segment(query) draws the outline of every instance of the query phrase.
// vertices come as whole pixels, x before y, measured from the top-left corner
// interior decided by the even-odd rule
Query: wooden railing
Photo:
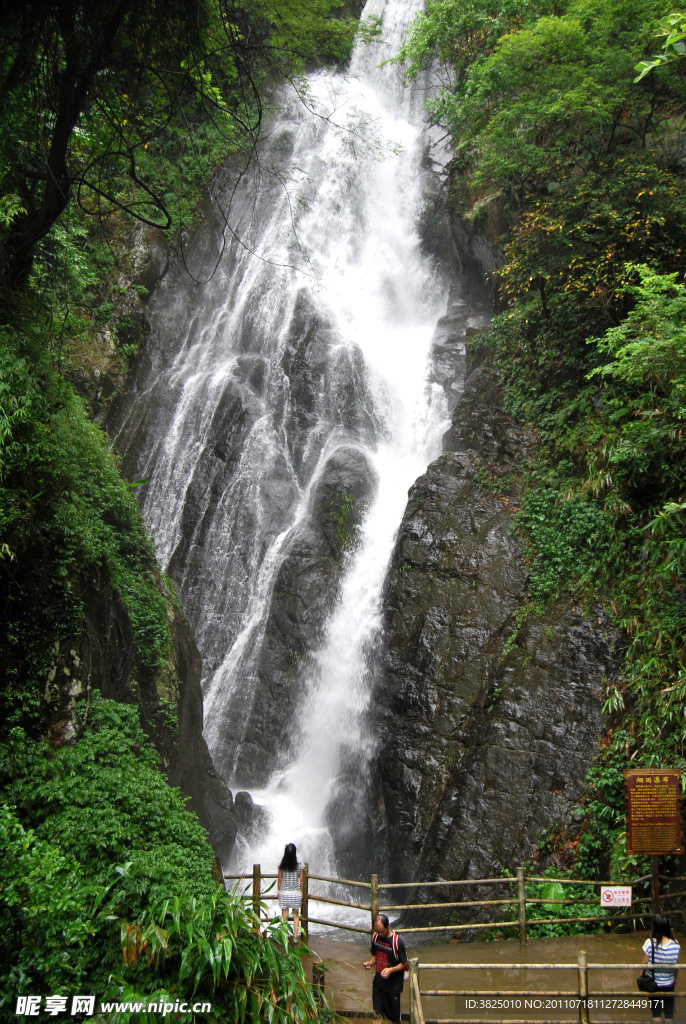
[[[502,906],[517,906],[517,919],[512,921],[491,921],[403,927],[403,931],[414,934],[447,931],[477,931],[487,929],[517,929],[520,942],[526,943],[528,925],[566,923],[616,922],[647,918],[660,907],[659,900],[664,901],[686,895],[686,889],[659,895],[657,875],[648,875],[625,883],[562,878],[556,879],[526,875],[523,867],[518,867],[514,876],[494,878],[449,880],[403,883],[379,883],[378,874],[372,873],[370,882],[312,874],[304,864],[304,885],[301,918],[307,931],[307,924],[316,924],[368,935],[379,912],[386,913],[427,910],[443,910],[475,907],[492,908]],[[650,882],[650,895],[632,900],[634,904],[646,909],[623,913],[535,919],[527,916],[527,907],[534,905],[574,905],[580,901],[575,899],[533,898],[526,894],[527,883],[554,883],[563,886],[599,887],[621,884],[637,885]],[[461,890],[468,886],[515,886],[513,898],[481,900],[458,900],[450,902],[415,902],[415,892],[436,887]],[[309,916],[310,900],[321,903],[370,912],[370,926],[366,927]],[[263,882],[276,880],[278,875],[262,873],[260,864],[254,864],[252,874],[224,875],[227,881],[252,880],[251,894],[256,914],[265,901],[278,899],[276,893],[263,892]],[[369,903],[310,893],[311,881],[330,883],[369,890]],[[380,890],[410,889],[410,902],[384,905],[380,899]],[[686,881],[684,877],[667,879],[671,882]],[[588,904],[588,897],[581,902]]]
[[[503,928],[517,928],[520,942],[526,943],[528,925],[561,923],[635,920],[648,917],[659,908],[659,902],[686,895],[686,889],[659,895],[659,881],[684,882],[686,877],[646,876],[624,883],[530,876],[520,866],[512,877],[403,883],[379,883],[378,874],[372,874],[369,882],[312,874],[305,863],[301,919],[305,925],[318,924],[368,935],[379,912],[455,909],[473,907],[517,906],[517,920],[477,922],[403,928],[403,932],[416,933]],[[589,971],[640,970],[643,965],[588,963],[586,952],[579,951],[576,963],[421,963],[421,970],[521,970],[532,971],[559,970],[576,971],[576,988],[565,991],[540,990],[529,993],[514,989],[421,989],[418,958],[410,959],[409,998],[409,1018],[412,1024],[484,1024],[484,1017],[470,1018],[466,1015],[438,1020],[424,1016],[424,1000],[439,997],[501,999],[511,1000],[515,1008],[545,1009],[544,1000],[575,1000],[566,1010],[577,1009],[579,1024],[591,1024],[591,1013],[610,999],[632,998],[646,1001],[650,995],[636,991],[592,991],[589,985]],[[646,905],[646,909],[628,913],[535,919],[527,918],[527,907],[533,905],[574,905],[579,900],[527,897],[526,883],[552,883],[571,887],[650,883],[650,895],[633,900],[633,904]],[[513,898],[486,900],[460,900],[452,902],[381,904],[380,890],[409,889],[412,897],[419,889],[437,887],[444,889],[494,885],[515,885]],[[278,899],[276,892],[262,890],[264,881],[271,887],[278,877],[276,873],[262,873],[260,864],[255,864],[252,874],[224,875],[225,880],[251,882],[247,895],[252,900],[255,913],[261,916],[266,901]],[[309,916],[309,900],[370,913],[369,928]],[[311,881],[337,884],[369,890],[369,904],[311,893]],[[320,966],[313,965],[313,984],[318,995],[324,991],[325,972]],[[496,1024],[542,1024],[541,1019],[501,1018]],[[337,1010],[338,1017],[373,1017],[371,1012]],[[603,1019],[594,1015],[593,1024],[602,1024]],[[673,969],[686,969],[686,965],[676,964]]]
[[[591,1019],[592,1011],[608,1009],[606,1004],[616,1000],[629,999],[640,1003],[647,1011],[649,998],[660,998],[660,993],[641,993],[636,988],[629,990],[592,990],[589,983],[589,971],[640,971],[645,965],[627,964],[588,963],[586,951],[579,950],[576,963],[421,963],[421,970],[514,970],[537,971],[563,970],[576,972],[576,988],[567,990],[535,990],[527,993],[521,989],[421,989],[419,977],[420,964],[418,959],[410,960],[410,1024],[439,1024],[439,1022],[424,1015],[422,999],[434,997],[444,997],[506,1000],[508,1009],[551,1010],[554,1019],[559,1020],[559,1012],[577,1011],[579,1024],[603,1024],[608,1018],[599,1018],[593,1011],[593,1023]],[[484,1017],[470,1018],[466,1014],[450,1018],[441,1017],[440,1024],[485,1024]],[[541,1019],[499,1017],[496,1024],[541,1024]],[[673,970],[686,969],[686,965],[678,964],[670,965]],[[675,998],[679,999],[679,993],[674,993]]]

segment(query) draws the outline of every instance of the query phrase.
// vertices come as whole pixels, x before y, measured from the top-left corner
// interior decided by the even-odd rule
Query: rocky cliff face
[[[518,213],[511,202],[500,193],[481,195],[469,190],[463,168],[454,162],[449,171],[448,184],[448,224],[449,256],[453,272],[463,294],[470,296],[473,301],[481,300],[496,308],[499,304],[497,272],[504,264],[504,241],[518,219]]]
[[[163,767],[171,785],[179,787],[190,799],[189,804],[207,830],[214,849],[222,864],[227,862],[235,841],[236,829],[232,795],[215,769],[202,735],[203,713],[200,683],[200,658],[190,630],[178,606],[169,598],[167,605],[172,648],[165,663],[155,669],[142,664],[137,657],[134,636],[126,608],[107,580],[94,581],[85,599],[86,613],[81,637],[55,651],[55,661],[44,696],[49,708],[52,725],[47,736],[55,747],[72,741],[74,733],[71,721],[74,702],[88,696],[91,689],[99,689],[105,698],[138,705],[143,726],[161,755]]]
[[[542,830],[555,821],[567,824],[573,816],[599,739],[601,678],[613,670],[613,641],[601,614],[586,614],[567,599],[552,605],[543,616],[531,616],[518,628],[517,613],[525,601],[527,577],[522,544],[510,527],[520,499],[520,474],[531,458],[532,439],[506,417],[493,371],[485,364],[472,369],[445,440],[445,452],[412,487],[384,590],[384,643],[375,702],[378,734],[382,741],[372,783],[377,849],[385,860],[387,876],[393,880],[486,876],[514,866],[530,855]]]
[[[65,640],[54,653],[54,666],[44,694],[50,722],[49,738],[56,747],[73,739],[72,713],[75,702],[96,688],[107,698],[138,705],[144,728],[160,754],[170,785],[179,787],[190,799],[188,806],[198,815],[220,860],[226,864],[235,843],[236,827],[232,794],[216,770],[203,737],[203,704],[200,684],[201,660],[190,628],[180,608],[156,570],[159,590],[165,595],[172,648],[164,664],[152,669],[137,659],[134,634],[127,610],[104,572],[83,588],[84,619],[80,636]],[[141,296],[153,291],[170,266],[170,244],[162,232],[140,225],[126,233],[117,234],[113,240],[118,268],[103,285],[102,297],[114,307],[109,326],[99,327],[91,341],[91,361],[70,374],[73,385],[89,401],[95,420],[105,417],[110,396],[126,385],[125,367],[117,353],[117,345],[142,346],[149,331],[146,305]]]

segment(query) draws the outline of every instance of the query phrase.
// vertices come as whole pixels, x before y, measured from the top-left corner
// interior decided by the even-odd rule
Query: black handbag
[[[655,992],[658,988],[654,976],[653,971],[644,969],[637,978],[637,986],[640,992]],[[654,966],[654,944],[651,938],[651,962]]]

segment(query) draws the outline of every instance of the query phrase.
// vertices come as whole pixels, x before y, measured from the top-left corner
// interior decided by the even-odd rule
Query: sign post
[[[626,845],[628,854],[652,855],[651,876],[651,887],[654,913],[660,913],[658,865],[658,856],[662,854],[679,854],[684,852],[681,783],[681,771],[672,769],[633,769],[624,771],[626,810]]]

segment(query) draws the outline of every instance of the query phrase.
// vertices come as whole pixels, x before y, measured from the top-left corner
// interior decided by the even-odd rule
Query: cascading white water
[[[415,224],[422,200],[421,158],[426,145],[415,97],[402,88],[394,69],[378,69],[379,50],[359,47],[351,71],[360,77],[346,85],[347,102],[370,113],[385,138],[398,147],[399,155],[382,161],[358,156],[351,168],[359,194],[348,224],[337,218],[341,231],[331,231],[332,206],[337,206],[344,137],[330,132],[321,159],[328,169],[307,217],[298,228],[312,256],[320,286],[320,296],[345,334],[361,348],[372,390],[374,415],[381,428],[368,452],[378,480],[377,496],[363,523],[357,549],[349,562],[338,601],[328,621],[324,642],[311,656],[305,669],[306,687],[288,767],[275,773],[267,787],[252,794],[255,800],[269,809],[271,826],[258,842],[242,850],[243,867],[255,862],[274,865],[280,857],[285,837],[297,843],[320,872],[333,871],[333,857],[325,813],[337,788],[342,757],[353,758],[362,777],[375,742],[366,725],[370,691],[367,648],[379,629],[381,589],[410,486],[440,451],[440,437],[446,425],[446,403],[441,389],[427,382],[428,361],[436,320],[445,307],[445,290],[435,279],[435,269],[420,253]],[[416,3],[386,4],[383,33],[390,50],[396,46]],[[366,15],[382,11],[384,4],[367,4]]]
[[[268,263],[235,244],[208,285],[195,289],[180,276],[164,282],[151,310],[150,366],[142,373],[118,435],[122,449],[136,451],[137,471],[149,480],[142,507],[163,564],[172,567],[204,661],[205,735],[216,762],[229,775],[234,770],[259,692],[254,676],[279,569],[300,526],[312,512],[312,495],[333,453],[345,447],[362,453],[377,475],[376,495],[363,521],[356,549],[348,557],[338,596],[320,640],[300,663],[301,705],[288,730],[293,742],[273,762],[269,784],[251,792],[270,812],[268,832],[240,850],[242,863],[275,864],[286,841],[296,841],[315,871],[330,873],[334,856],[325,813],[340,785],[342,767],[364,777],[373,740],[366,723],[370,692],[368,655],[379,629],[381,588],[410,485],[438,452],[448,410],[441,387],[428,384],[427,371],[434,327],[446,304],[445,282],[420,247],[416,224],[423,204],[425,136],[421,113],[422,97],[403,87],[396,69],[381,64],[395,52],[420,0],[369,0],[363,16],[383,15],[382,42],[357,45],[347,77],[319,73],[310,79],[312,114],[295,98],[284,98],[281,119],[272,131],[270,159],[290,151],[289,192],[236,198],[231,213],[237,231]],[[323,365],[305,427],[294,428],[292,381],[284,371],[284,358],[302,307],[320,328]],[[220,437],[231,435],[234,455],[225,455]],[[329,119],[319,116],[334,99],[335,110]],[[293,267],[305,251],[307,266]]]

